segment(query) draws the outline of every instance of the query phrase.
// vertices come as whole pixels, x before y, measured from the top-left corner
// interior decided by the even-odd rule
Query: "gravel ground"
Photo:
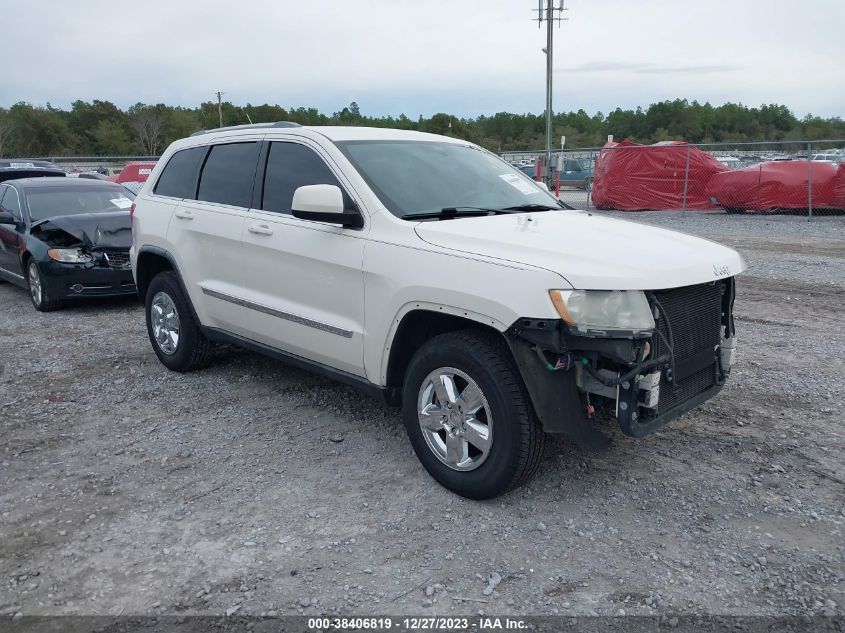
[[[141,307],[130,301],[89,303],[47,315],[34,312],[23,290],[0,284],[0,424],[0,614],[477,614],[630,614],[841,615],[845,609],[845,475],[842,426],[845,405],[845,219],[708,214],[642,213],[625,216],[721,240],[741,250],[752,268],[738,283],[739,362],[727,387],[714,399],[647,439],[630,440],[611,428],[613,447],[600,454],[587,454],[555,437],[537,479],[518,491],[484,504],[459,498],[434,484],[413,456],[397,411],[331,382],[233,348],[221,348],[211,368],[189,375],[170,374],[159,364],[146,338]]]

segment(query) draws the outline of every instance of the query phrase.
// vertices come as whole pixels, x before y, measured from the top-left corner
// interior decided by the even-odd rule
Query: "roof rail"
[[[192,137],[199,135],[217,132],[254,129],[279,128],[283,128],[302,127],[298,123],[286,121],[280,121],[276,122],[260,123],[230,126],[198,131],[191,134]]]

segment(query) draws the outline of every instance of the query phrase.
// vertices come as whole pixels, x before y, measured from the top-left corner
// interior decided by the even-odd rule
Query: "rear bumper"
[[[67,264],[51,261],[39,263],[43,283],[49,295],[57,299],[66,299],[90,297],[126,296],[138,294],[130,268],[114,268],[84,265]]]

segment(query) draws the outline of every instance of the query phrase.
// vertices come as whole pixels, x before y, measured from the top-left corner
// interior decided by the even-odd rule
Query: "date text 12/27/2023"
[[[508,617],[481,616],[472,618],[464,617],[429,617],[424,616],[399,618],[387,617],[328,617],[308,618],[308,628],[313,631],[372,630],[430,631],[495,630],[519,630],[527,628],[527,624],[523,619]]]

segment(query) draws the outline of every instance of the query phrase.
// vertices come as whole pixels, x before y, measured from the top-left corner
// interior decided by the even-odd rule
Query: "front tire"
[[[51,297],[45,286],[42,276],[36,261],[30,258],[27,264],[27,282],[31,300],[36,310],[43,312],[48,312],[53,311],[61,307],[62,302]]]
[[[541,461],[545,437],[534,415],[517,369],[504,341],[493,334],[470,331],[445,333],[427,341],[414,355],[406,372],[403,390],[403,417],[414,451],[430,475],[446,488],[462,496],[473,499],[488,499],[520,486],[533,476]]]
[[[149,284],[145,299],[145,312],[148,335],[153,348],[160,361],[169,369],[180,372],[188,372],[206,366],[210,358],[212,343],[201,331],[194,317],[189,300],[182,288],[178,278],[174,272],[167,271],[158,274]]]

